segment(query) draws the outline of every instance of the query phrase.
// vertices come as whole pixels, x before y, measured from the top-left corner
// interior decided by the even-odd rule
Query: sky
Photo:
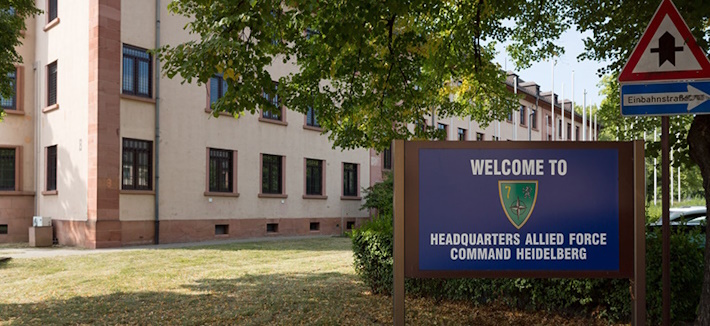
[[[574,99],[576,105],[582,105],[585,89],[587,93],[586,98],[587,107],[593,104],[600,105],[603,98],[598,92],[602,89],[598,85],[601,79],[597,75],[597,69],[607,65],[604,63],[590,60],[578,61],[577,56],[584,51],[583,38],[587,36],[571,28],[554,43],[565,48],[565,54],[557,58],[554,70],[554,89],[559,98],[562,99],[562,91],[564,85],[564,98],[572,100],[572,71],[574,71]],[[519,78],[527,82],[533,81],[540,85],[540,92],[549,92],[552,87],[552,67],[549,60],[533,63],[531,67],[517,72],[509,56],[506,63],[506,56],[504,44],[497,44],[498,53],[495,59],[503,68],[517,73]]]

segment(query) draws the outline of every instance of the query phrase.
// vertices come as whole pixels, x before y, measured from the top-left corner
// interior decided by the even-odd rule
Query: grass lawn
[[[0,324],[25,325],[137,324],[144,325],[366,325],[391,324],[391,297],[371,294],[354,273],[350,239],[346,238],[318,238],[312,239],[271,241],[173,249],[153,249],[36,259],[13,259],[0,265]],[[513,311],[497,305],[477,307],[465,302],[437,302],[429,299],[407,298],[407,323],[413,325],[592,325],[602,323],[591,319],[567,318],[543,312],[538,313]]]

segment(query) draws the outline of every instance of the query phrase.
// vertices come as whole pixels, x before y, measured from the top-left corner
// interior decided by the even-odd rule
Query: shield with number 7
[[[533,211],[536,202],[537,196],[538,180],[533,181],[529,180],[521,181],[499,180],[498,184],[500,201],[504,212],[511,224],[519,229],[528,221]]]

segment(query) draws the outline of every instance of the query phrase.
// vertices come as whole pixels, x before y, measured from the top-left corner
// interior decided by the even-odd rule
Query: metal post
[[[405,326],[405,298],[404,275],[404,191],[405,187],[404,182],[404,140],[394,140],[394,156],[395,160],[394,173],[394,251],[393,256],[394,260],[393,273],[393,324],[399,326]]]
[[[670,162],[669,155],[669,116],[662,116],[662,134],[661,138],[662,146],[662,226],[662,325],[670,325],[670,237],[669,204],[670,200],[669,191],[670,176],[669,171]]]
[[[635,262],[634,266],[632,320],[632,324],[638,326],[642,326],[646,324],[646,285],[645,226],[645,174],[644,143],[635,140],[634,145],[634,209],[635,245],[634,256]]]

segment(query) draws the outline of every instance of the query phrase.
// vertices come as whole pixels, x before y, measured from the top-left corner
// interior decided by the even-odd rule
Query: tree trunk
[[[702,177],[707,210],[710,211],[710,115],[699,115],[694,118],[689,131],[687,139],[689,146],[689,151],[691,159],[700,167]],[[705,234],[706,240],[704,259],[704,274],[701,294],[700,305],[696,321],[696,325],[710,325],[710,230],[706,230]]]

